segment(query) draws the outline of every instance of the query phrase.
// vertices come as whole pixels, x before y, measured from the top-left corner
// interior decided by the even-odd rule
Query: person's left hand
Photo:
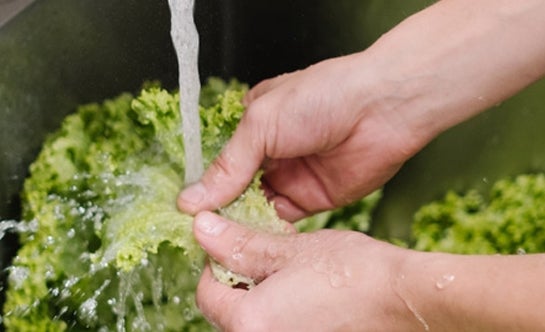
[[[407,309],[396,294],[392,283],[398,273],[400,266],[411,252],[370,238],[358,232],[326,230],[310,233],[275,235],[255,232],[210,212],[201,212],[195,217],[194,232],[198,241],[211,257],[229,270],[251,277],[260,283],[250,290],[232,288],[217,281],[213,276],[209,265],[204,270],[197,291],[197,304],[206,318],[221,331],[356,331],[399,330],[408,331],[414,329],[415,319],[407,319]]]

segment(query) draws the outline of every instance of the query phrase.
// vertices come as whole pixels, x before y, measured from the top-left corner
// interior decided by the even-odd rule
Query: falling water
[[[203,172],[203,163],[201,143],[199,107],[200,83],[198,69],[198,52],[199,44],[198,35],[193,18],[194,0],[168,0],[171,13],[171,36],[177,54],[179,71],[180,106],[182,118],[182,128],[185,152],[185,185],[198,181]]]
[[[198,69],[198,35],[193,19],[194,0],[169,0],[171,15],[171,35],[178,57],[179,70],[180,104],[186,163],[185,183],[189,184],[198,180],[203,172],[203,166],[201,145],[199,107],[200,83]],[[115,283],[108,279],[79,306],[76,313],[69,313],[70,307],[63,306],[53,320],[76,318],[89,325],[100,325],[98,309],[105,300],[116,317],[116,327],[101,326],[100,331],[111,330],[122,332],[129,326],[134,330],[143,331],[151,330],[151,326],[146,317],[146,309],[143,303],[151,299],[145,299],[145,294],[134,290],[142,286],[138,275],[122,273],[111,277],[117,278]],[[192,304],[192,298],[182,300],[183,292],[196,286],[191,284],[185,289],[179,286],[174,290],[165,287],[161,270],[152,277],[148,277],[144,280],[152,280],[151,300],[157,315],[161,315],[159,306],[174,305],[183,305],[187,307],[180,311],[187,321],[192,320],[196,314],[196,308],[187,304]],[[84,296],[83,292],[78,294],[80,277],[74,277],[65,280],[62,284],[52,287],[49,291],[49,299],[61,305],[73,295]],[[35,233],[39,223],[35,220],[24,222],[7,220],[0,222],[0,240],[7,232],[24,233]],[[23,283],[29,276],[28,268],[13,266],[10,270],[10,278],[14,287],[23,287]],[[79,214],[85,219],[101,218],[101,214],[96,211],[79,206],[73,213]],[[107,275],[109,270],[106,265],[90,264],[90,274],[100,276]],[[146,271],[157,271],[152,263],[142,265],[137,273],[147,273]],[[111,292],[117,286],[119,294],[115,294],[110,298],[104,299],[104,291]],[[66,234],[69,239],[76,239],[78,230],[70,229]],[[134,317],[129,322],[129,310],[131,306],[135,309]],[[171,296],[168,304],[162,303],[166,292]],[[47,239],[47,245],[53,245],[56,239],[51,236],[51,242]],[[59,210],[59,217],[63,218],[63,212]],[[70,324],[77,324],[76,320]]]

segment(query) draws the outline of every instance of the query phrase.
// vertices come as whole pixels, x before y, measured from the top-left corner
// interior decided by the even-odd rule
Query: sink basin
[[[0,28],[0,114],[3,118],[0,127],[0,219],[19,219],[19,194],[29,164],[36,155],[46,135],[57,127],[64,116],[73,111],[78,104],[101,100],[124,91],[136,91],[145,80],[160,80],[166,88],[176,88],[176,61],[169,34],[170,20],[167,1],[89,0],[37,0]],[[202,80],[209,76],[234,77],[251,84],[268,77],[304,67],[323,59],[362,50],[391,27],[411,13],[430,3],[422,0],[361,0],[317,1],[311,6],[304,0],[280,0],[273,3],[247,2],[230,0],[214,1],[197,0],[195,16],[201,39],[200,69]],[[444,133],[406,164],[395,178],[387,184],[373,223],[373,233],[380,237],[409,238],[412,214],[422,204],[439,197],[448,189],[465,190],[471,187],[486,189],[497,177],[545,169],[545,132],[542,128],[545,118],[542,105],[545,94],[545,83],[539,82],[513,98],[477,117]],[[13,252],[13,240],[8,237],[0,247],[0,265],[5,266]]]

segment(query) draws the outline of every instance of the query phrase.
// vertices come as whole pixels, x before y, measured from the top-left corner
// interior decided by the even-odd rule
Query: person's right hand
[[[301,71],[283,75],[263,82],[254,87],[245,98],[246,110],[234,135],[200,181],[181,194],[178,202],[181,209],[191,213],[220,207],[240,195],[260,167],[264,168],[264,184],[268,195],[282,218],[292,221],[314,212],[344,205],[358,199],[384,184],[418,148],[405,124],[391,112],[383,111],[381,105],[373,105],[374,101],[370,96],[378,95],[365,88],[365,77],[357,68],[362,66],[357,55],[324,61]]]

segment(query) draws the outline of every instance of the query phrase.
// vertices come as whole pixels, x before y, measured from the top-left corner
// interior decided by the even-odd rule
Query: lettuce
[[[192,217],[177,211],[175,200],[178,192],[183,186],[184,155],[177,93],[168,92],[156,86],[149,86],[136,97],[126,93],[106,102],[81,106],[76,113],[67,117],[59,130],[48,138],[36,160],[32,165],[22,193],[23,215],[28,231],[20,234],[21,247],[11,265],[3,319],[6,329],[14,331],[74,331],[85,330],[108,331],[204,331],[213,329],[199,313],[194,303],[194,293],[205,255],[193,238],[191,228]],[[206,163],[210,163],[233,132],[243,112],[241,99],[247,87],[235,81],[228,83],[213,79],[204,88],[201,109],[203,152]],[[241,198],[224,209],[226,216],[246,220],[255,214],[268,217],[276,215],[273,207],[265,200],[257,179]]]
[[[521,174],[515,177],[501,179],[494,183],[489,192],[485,196],[476,190],[470,190],[462,194],[451,191],[446,194],[444,198],[421,207],[415,215],[413,227],[414,248],[418,250],[447,252],[465,254],[501,254],[534,253],[545,252],[545,174]]]

